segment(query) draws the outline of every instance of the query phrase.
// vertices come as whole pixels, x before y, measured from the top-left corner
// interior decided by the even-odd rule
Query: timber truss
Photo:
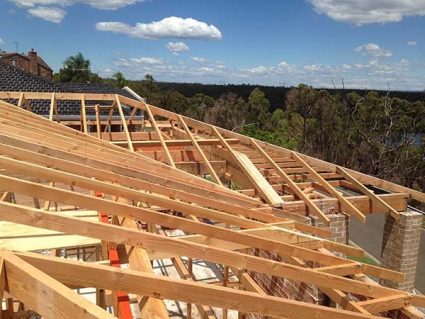
[[[314,226],[305,222],[329,226],[331,214],[347,214],[364,222],[368,214],[389,213],[397,220],[400,211],[406,210],[408,197],[425,202],[425,194],[389,182],[253,139],[149,105],[143,101],[117,95],[95,94],[0,92],[0,297],[3,301],[1,315],[7,318],[32,318],[36,313],[45,318],[132,318],[169,318],[164,299],[187,304],[186,317],[214,318],[214,310],[220,309],[218,315],[226,318],[229,310],[236,310],[241,318],[251,313],[278,318],[381,318],[387,316],[387,311],[397,310],[409,318],[424,318],[416,307],[425,307],[425,297],[382,286],[375,279],[403,281],[402,273],[347,259],[341,256],[364,256],[361,249],[332,241],[329,228]],[[339,307],[329,307],[268,295],[252,278],[253,271],[317,287]],[[216,266],[221,271],[216,281],[207,283],[196,278],[193,268],[200,261]],[[170,259],[178,277],[155,274],[151,263]],[[76,118],[60,116],[61,104],[67,102],[78,103],[80,112]],[[47,119],[31,113],[31,104],[41,102],[48,103],[50,112]],[[76,292],[89,287],[95,289],[95,301],[89,301]],[[267,251],[278,257],[274,260],[255,256],[253,250]]]

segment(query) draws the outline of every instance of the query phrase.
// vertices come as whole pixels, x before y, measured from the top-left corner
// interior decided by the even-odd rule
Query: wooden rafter
[[[165,142],[161,132],[157,125],[156,121],[152,112],[150,109],[150,106],[146,104],[147,105],[145,105],[148,116],[151,123],[157,133],[161,144],[164,151],[166,155],[168,164],[173,167],[175,167],[175,164],[173,159],[169,151],[166,143]]]
[[[133,144],[132,141],[131,136],[128,129],[124,114],[119,97],[120,96],[116,95],[116,103],[120,116],[122,123],[123,128],[126,135],[126,137],[128,145],[130,151],[134,152]]]
[[[198,153],[201,157],[203,161],[206,165],[211,177],[217,184],[222,185],[220,179],[217,175],[217,174],[211,165],[208,159],[191,132],[189,128],[182,117],[179,114],[178,118],[182,126],[186,133],[189,137],[193,146],[194,146]]]
[[[0,256],[5,260],[5,267],[7,274],[7,290],[9,294],[23,302],[45,318],[67,318],[70,314],[79,318],[90,319],[98,319],[102,318],[109,319],[116,318],[107,312],[88,301],[84,297],[80,296],[61,283],[47,275],[38,269],[8,251],[0,250]],[[34,294],[35,290],[40,293]]]
[[[99,146],[99,140],[93,139],[85,140],[81,140],[82,136],[74,130],[70,129],[59,134],[56,127],[51,125],[52,123],[44,123],[36,124],[41,119],[36,116],[31,116],[30,121],[19,126],[22,128],[31,128],[31,134],[26,135],[25,131],[21,129],[17,130],[13,127],[13,122],[9,121],[3,121],[3,125],[8,125],[8,135],[18,137],[22,140],[25,139],[34,145],[35,138],[44,144],[52,146],[56,149],[64,150],[69,153],[71,147],[78,147],[78,149],[72,149],[72,153],[80,155],[86,158],[89,157],[93,160],[102,160],[104,168],[111,163],[122,165],[135,170],[132,175],[142,172],[147,179],[146,174],[154,169],[158,173],[163,172],[164,176],[164,184],[171,185],[177,182],[178,184],[177,189],[186,189],[190,188],[193,193],[201,193],[205,196],[216,199],[218,194],[227,201],[231,203],[239,202],[244,205],[251,204],[251,208],[259,205],[258,201],[249,198],[221,187],[216,189],[213,184],[189,174],[181,171],[175,171],[170,175],[169,166],[162,166],[155,161],[128,153],[124,149],[108,144],[103,143]],[[108,158],[100,157],[95,155],[100,146],[108,149],[109,154]],[[46,134],[53,134],[52,139],[45,139]],[[195,188],[190,186],[193,185],[203,185],[202,188]],[[10,109],[10,113],[15,113],[16,110]],[[160,175],[156,175],[154,179],[160,178]],[[20,120],[21,115],[16,114]],[[67,145],[69,147],[61,147]]]

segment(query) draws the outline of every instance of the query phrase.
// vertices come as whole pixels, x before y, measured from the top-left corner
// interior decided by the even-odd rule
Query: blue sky
[[[19,42],[19,51],[25,52],[34,47],[56,72],[68,56],[81,52],[91,60],[93,71],[107,77],[120,70],[129,79],[142,79],[147,72],[162,81],[216,83],[244,83],[274,85],[296,85],[306,83],[318,87],[340,86],[343,78],[346,87],[386,89],[425,90],[425,0],[287,0],[209,0],[0,0],[0,48],[6,51],[16,51],[15,42]]]

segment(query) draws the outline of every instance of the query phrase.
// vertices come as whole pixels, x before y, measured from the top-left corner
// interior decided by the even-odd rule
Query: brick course
[[[412,210],[400,213],[400,218],[397,222],[392,216],[388,215],[385,222],[381,256],[381,266],[387,268],[405,273],[405,281],[402,283],[396,283],[382,279],[381,284],[390,287],[408,291],[412,291],[416,275],[416,271],[422,226],[423,215]]]

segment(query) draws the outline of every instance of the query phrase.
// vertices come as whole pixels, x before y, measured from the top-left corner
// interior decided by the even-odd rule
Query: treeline
[[[284,106],[285,101],[285,97],[291,87],[262,86],[245,84],[225,84],[227,85],[213,84],[186,83],[162,82],[158,82],[159,88],[164,91],[173,90],[177,91],[187,97],[191,97],[199,93],[207,95],[217,99],[224,93],[234,93],[247,100],[252,90],[257,87],[261,89],[265,94],[270,103],[271,110],[273,111]],[[392,91],[390,96],[405,99],[412,102],[425,99],[425,92]],[[370,90],[362,90],[358,89],[354,90],[348,90],[354,92],[362,96],[368,93]],[[340,89],[332,89],[326,88],[325,90],[332,95],[340,92]],[[378,94],[385,96],[388,91],[377,91]],[[136,81],[130,81],[131,84],[138,82]]]
[[[156,83],[150,75],[142,81],[128,83],[139,94],[147,98],[148,102],[172,111],[284,147],[296,150],[338,164],[402,184],[408,187],[425,190],[425,100],[411,101],[393,96],[393,92],[384,94],[372,91],[364,93],[336,91],[332,94],[329,90],[320,90],[304,85],[288,89],[283,97],[284,101],[281,106],[273,110],[265,92],[257,87],[252,89],[246,99],[232,92],[222,94],[217,98],[200,93],[188,97],[175,90],[163,90],[160,83]]]

